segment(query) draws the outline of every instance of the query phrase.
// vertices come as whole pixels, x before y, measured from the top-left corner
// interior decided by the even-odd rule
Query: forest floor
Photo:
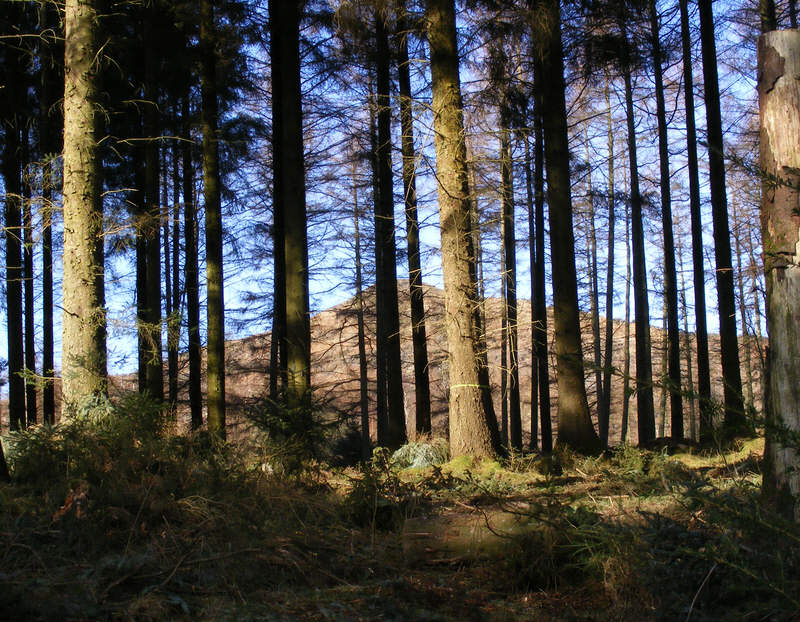
[[[0,619],[17,620],[636,620],[800,620],[800,528],[764,511],[758,501],[763,440],[744,441],[727,451],[702,454],[650,452],[622,446],[601,457],[587,458],[560,451],[551,457],[519,456],[500,462],[459,459],[420,468],[403,467],[420,455],[443,458],[441,444],[407,446],[402,457],[378,451],[365,466],[335,469],[316,462],[281,461],[263,446],[215,446],[206,436],[177,436],[134,404],[112,418],[94,417],[56,428],[38,428],[4,440],[13,470],[13,482],[0,486]]]

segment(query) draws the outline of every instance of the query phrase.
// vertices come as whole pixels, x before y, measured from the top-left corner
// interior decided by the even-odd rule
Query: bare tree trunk
[[[553,273],[554,319],[558,368],[558,441],[579,451],[594,452],[600,448],[600,442],[590,418],[585,386],[577,294],[577,283],[569,168],[569,161],[562,46],[560,24],[560,9],[558,0],[547,0],[543,8],[547,17],[547,30],[543,33],[544,55],[542,62],[542,111],[545,145],[548,187],[548,201],[550,221],[551,261]]]
[[[539,444],[538,407],[539,403],[538,360],[536,353],[536,303],[537,289],[536,264],[537,266],[535,216],[532,161],[527,131],[519,131],[519,137],[523,143],[525,154],[526,199],[527,207],[529,256],[531,291],[531,370],[530,445],[530,450],[538,450]]]
[[[425,313],[420,254],[419,225],[417,215],[416,173],[411,91],[408,52],[407,26],[404,1],[398,9],[401,15],[398,22],[400,41],[398,45],[398,73],[401,131],[401,146],[403,162],[403,175],[408,253],[412,338],[414,362],[415,405],[416,417],[415,428],[417,435],[431,433],[430,390]]]
[[[800,430],[800,386],[797,362],[800,358],[800,242],[797,208],[800,193],[798,189],[800,162],[800,87],[794,77],[800,74],[800,34],[797,30],[767,32],[758,39],[758,83],[760,114],[760,165],[762,173],[762,195],[761,218],[767,293],[767,321],[770,340],[766,384],[766,437],[763,493],[766,501],[774,505],[787,519],[800,521],[800,448],[797,441]]]
[[[353,213],[355,252],[355,278],[358,350],[359,358],[359,381],[360,397],[359,401],[360,415],[362,460],[369,460],[371,453],[371,441],[369,420],[368,373],[368,365],[366,353],[366,340],[364,316],[364,310],[362,264],[359,220],[361,216],[359,207],[356,174],[356,163],[354,159],[352,170],[353,182],[352,192],[353,202]]]
[[[624,351],[623,374],[623,399],[621,425],[621,442],[626,443],[629,424],[629,414],[631,390],[630,385],[630,369],[631,365],[630,346],[630,314],[631,264],[630,223],[630,211],[626,201],[625,214],[625,237],[626,259],[625,301],[624,322]]]
[[[631,207],[631,236],[633,251],[632,263],[635,318],[636,364],[636,379],[638,442],[641,446],[655,438],[655,419],[653,397],[653,388],[649,307],[647,287],[646,254],[645,256],[642,206],[642,202],[639,185],[634,113],[630,69],[626,68],[624,73],[630,177]],[[623,26],[624,37],[628,38]]]
[[[384,15],[381,10],[376,10],[375,18],[377,47],[376,52],[377,122],[377,153],[379,194],[375,208],[376,262],[376,312],[385,320],[382,324],[384,331],[377,339],[384,341],[387,389],[387,427],[384,442],[387,447],[398,448],[407,441],[402,374],[402,367],[397,286],[396,248],[392,164],[390,86],[390,50]]]
[[[212,0],[201,0],[200,12],[201,88],[202,103],[201,118],[206,240],[207,318],[207,426],[210,434],[225,440],[226,434],[224,308],[224,292],[221,201],[220,194],[217,84],[216,79],[217,59],[215,49],[215,28]]]
[[[426,13],[431,69],[443,270],[445,285],[446,328],[448,341],[449,379],[450,447],[452,456],[464,455],[491,456],[500,451],[499,435],[493,415],[488,412],[484,395],[488,387],[481,387],[480,358],[478,350],[479,335],[476,319],[478,297],[466,154],[455,23],[455,9],[453,0],[428,0]]]
[[[30,184],[23,173],[22,193],[23,233],[23,267],[24,289],[25,360],[26,406],[26,427],[37,423],[37,396],[35,334],[34,275],[34,251],[32,209],[32,194]],[[30,148],[27,127],[22,134],[22,144],[23,163],[30,162]]]
[[[684,354],[687,371],[686,375],[687,379],[687,393],[689,408],[689,438],[693,441],[697,441],[697,416],[695,404],[695,391],[693,375],[692,354],[691,340],[689,331],[688,318],[688,309],[685,292],[686,290],[683,272],[684,269],[682,248],[679,242],[677,250],[679,261],[680,287],[680,301],[684,324],[683,328],[684,332]]]
[[[601,346],[601,339],[599,313],[599,296],[598,273],[597,242],[595,219],[596,213],[591,168],[587,171],[588,203],[589,208],[587,234],[588,238],[587,251],[589,270],[589,281],[590,307],[592,338],[596,403],[598,409],[603,397]],[[585,142],[587,163],[590,161],[588,135],[585,135]]]
[[[189,379],[188,391],[189,395],[191,429],[196,430],[202,426],[201,357],[199,287],[196,208],[194,198],[194,169],[192,163],[189,94],[187,89],[182,102],[182,134],[181,149],[182,171],[182,189],[184,208],[185,282],[187,305],[187,320]]]
[[[687,152],[689,181],[693,268],[694,304],[695,326],[697,350],[698,387],[700,411],[700,423],[699,438],[702,443],[709,443],[713,434],[709,353],[708,344],[705,291],[704,249],[702,229],[696,130],[694,112],[695,108],[691,50],[691,42],[688,11],[688,0],[679,0],[681,19],[681,32],[684,87],[687,133]]]
[[[738,346],[737,328],[726,189],[726,183],[717,63],[712,6],[711,0],[698,0],[703,63],[705,100],[707,120],[709,165],[709,175],[714,236],[722,366],[725,404],[724,431],[727,436],[750,432],[752,428],[745,417],[743,401]]]
[[[296,406],[309,397],[311,388],[310,367],[310,329],[306,206],[299,48],[299,29],[301,2],[271,0],[269,4],[271,23],[271,50],[277,50],[280,66],[272,62],[273,82],[280,82],[281,100],[274,103],[280,107],[280,153],[275,154],[275,159],[281,159],[279,183],[284,230],[286,329],[286,396],[288,405]]]
[[[680,360],[680,331],[679,327],[677,282],[671,200],[669,154],[666,107],[664,93],[659,21],[655,0],[650,0],[650,17],[658,125],[661,207],[664,250],[664,289],[667,330],[667,350],[668,372],[663,381],[670,398],[670,423],[671,437],[675,440],[683,439],[684,434]]]
[[[97,80],[98,48],[96,38],[96,2],[89,0],[67,0],[65,7],[65,71],[66,75],[64,101],[63,207],[64,221],[63,289],[62,386],[63,413],[70,415],[88,399],[104,395],[106,391],[106,330],[103,252],[103,222],[97,133],[99,125],[96,112],[98,87]]]
[[[541,446],[544,453],[552,452],[553,442],[551,415],[550,385],[545,275],[544,178],[544,136],[542,124],[542,111],[541,90],[542,74],[540,62],[536,62],[535,108],[534,113],[534,190],[536,241],[536,264],[534,270],[534,276],[536,284],[535,302],[534,339],[538,371],[541,432]]]
[[[511,143],[510,112],[504,109],[501,113],[501,151],[502,229],[504,256],[503,279],[505,294],[507,329],[506,333],[508,358],[507,377],[509,399],[508,406],[510,446],[518,451],[522,451],[522,432],[520,394],[520,380],[518,358],[518,321],[517,298],[516,247],[513,176],[511,154]]]
[[[613,122],[611,113],[609,81],[607,76],[605,92],[607,111],[607,139],[609,157],[608,164],[608,217],[607,262],[605,304],[606,321],[605,330],[605,346],[603,362],[603,393],[598,409],[598,418],[599,436],[604,447],[608,447],[610,416],[611,388],[613,363],[613,335],[614,331],[613,312],[614,303],[613,298],[614,286],[615,206],[615,158]]]

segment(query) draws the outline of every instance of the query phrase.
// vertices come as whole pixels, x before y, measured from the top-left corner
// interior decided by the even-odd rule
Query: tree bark
[[[379,8],[375,11],[377,112],[377,147],[378,199],[375,205],[376,311],[381,319],[382,333],[378,333],[378,340],[383,343],[385,354],[382,362],[386,367],[387,419],[386,436],[380,443],[394,450],[405,443],[407,438],[402,377],[402,368],[398,304],[392,161],[390,87],[390,50],[384,12]]]
[[[664,290],[667,324],[667,349],[668,373],[664,380],[669,393],[670,407],[670,433],[674,440],[682,439],[684,434],[680,360],[680,331],[679,326],[677,280],[671,201],[669,155],[666,107],[664,93],[661,44],[660,40],[659,23],[655,0],[650,0],[650,19],[657,109],[660,176],[661,208],[664,249]]]
[[[631,211],[631,230],[635,324],[636,360],[636,379],[638,444],[645,444],[655,438],[655,415],[654,410],[650,327],[649,320],[649,306],[647,286],[646,259],[644,245],[642,202],[639,186],[636,138],[630,67],[625,67],[624,74],[630,177]],[[622,28],[628,48],[627,34]]]
[[[90,399],[105,395],[107,379],[106,366],[106,329],[103,251],[103,214],[101,194],[98,147],[97,97],[98,49],[96,38],[96,2],[89,0],[67,0],[65,7],[65,54],[63,211],[64,217],[62,379],[63,412],[69,416]]]
[[[700,414],[699,437],[701,443],[707,443],[712,439],[713,429],[710,378],[710,368],[707,327],[707,317],[705,293],[705,278],[698,161],[696,132],[694,110],[694,93],[688,6],[688,0],[680,0],[682,54],[687,135],[687,154],[690,197],[690,210],[692,245],[695,327],[697,350],[698,393]]]
[[[207,426],[210,433],[222,440],[226,437],[225,368],[223,251],[219,166],[218,109],[216,76],[215,29],[212,0],[201,0],[200,11],[201,92],[202,101],[201,122],[206,236],[207,323]]]
[[[23,215],[23,267],[24,289],[25,369],[26,399],[26,427],[37,423],[37,395],[35,335],[34,274],[34,251],[32,209],[32,194],[30,184],[23,179],[22,189]],[[23,132],[23,162],[30,162],[30,154],[28,137],[26,128]]]
[[[427,340],[420,254],[419,225],[417,215],[416,173],[411,91],[408,52],[408,42],[407,23],[405,19],[405,2],[399,8],[401,15],[398,25],[400,40],[398,47],[398,76],[401,131],[401,146],[403,162],[403,175],[408,254],[412,336],[414,363],[416,431],[417,435],[431,433],[430,386],[428,367]]]
[[[752,428],[745,417],[738,348],[734,287],[726,190],[726,183],[717,63],[712,6],[711,0],[698,0],[708,138],[709,174],[715,253],[722,368],[724,389],[724,435],[729,436],[750,432]]]
[[[454,0],[428,0],[426,13],[431,69],[443,271],[445,290],[445,321],[448,343],[449,381],[449,419],[451,455],[493,456],[500,450],[496,422],[492,426],[483,397],[485,387],[481,386],[479,353],[477,349],[478,335],[475,313],[478,306],[478,297],[466,154],[455,22]]]
[[[278,108],[278,126],[273,131],[278,132],[281,151],[274,154],[274,161],[280,160],[276,181],[284,230],[283,251],[285,266],[284,299],[285,306],[286,400],[290,407],[299,406],[310,397],[310,332],[306,206],[299,49],[299,28],[301,5],[299,1],[271,0],[269,4],[270,15],[271,53],[276,52],[281,64],[277,65],[271,55],[272,82],[279,85],[280,101],[273,101],[273,109]]]
[[[542,60],[542,112],[547,172],[554,307],[555,343],[558,367],[558,441],[579,451],[590,453],[600,450],[600,442],[591,422],[585,385],[580,330],[571,196],[562,45],[560,25],[560,9],[558,0],[546,0],[544,7],[548,26],[543,35],[544,56]]]
[[[539,363],[536,353],[536,312],[535,308],[537,292],[536,269],[537,262],[536,247],[536,234],[533,168],[528,132],[522,129],[519,133],[519,138],[523,142],[525,157],[525,169],[529,256],[531,292],[531,396],[530,419],[530,441],[529,448],[534,451],[539,449],[539,427],[538,423],[539,395],[538,373]]]
[[[800,195],[800,88],[795,78],[800,72],[800,34],[795,30],[766,32],[758,39],[758,84],[760,115],[760,164],[762,175],[761,225],[764,254],[767,298],[767,325],[770,339],[766,388],[766,437],[763,497],[790,520],[800,521],[800,388],[797,363],[800,358],[800,219],[797,207]]]
[[[191,429],[198,430],[203,424],[202,412],[201,369],[202,346],[200,336],[199,272],[198,262],[196,206],[194,198],[194,169],[192,159],[192,143],[190,125],[190,99],[188,91],[184,94],[181,106],[182,126],[181,158],[182,164],[182,189],[184,208],[184,241],[185,251],[184,267],[187,308],[187,319],[189,382],[188,387]]]

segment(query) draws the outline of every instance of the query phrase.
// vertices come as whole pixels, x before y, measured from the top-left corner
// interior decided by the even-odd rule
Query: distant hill
[[[312,344],[312,380],[316,397],[340,412],[352,415],[354,423],[359,419],[359,370],[355,298],[314,315],[311,320]],[[267,394],[269,381],[270,332],[226,342],[226,390],[233,433],[240,422],[237,412]],[[433,422],[435,432],[445,434],[447,427],[447,348],[444,326],[443,290],[425,285],[425,297]],[[524,439],[528,443],[530,430],[531,372],[531,344],[530,301],[518,301],[521,396]],[[402,369],[407,420],[412,423],[415,401],[408,281],[400,281],[398,291],[401,314]],[[485,302],[488,357],[496,411],[500,417],[500,346],[502,306],[498,298],[488,298]],[[616,443],[620,441],[623,388],[624,322],[615,319],[610,441]],[[364,292],[367,356],[374,435],[375,330],[374,287]],[[657,434],[669,433],[668,403],[666,427],[662,428],[662,392],[658,380],[662,374],[664,332],[653,326],[652,335]],[[552,352],[553,334],[552,309],[548,309],[548,340],[550,344],[550,388],[554,434],[557,427],[557,394],[555,358]],[[722,386],[718,335],[710,335],[713,398],[722,401]],[[185,386],[189,375],[185,358],[181,356],[179,416],[186,422],[189,417]],[[757,349],[754,344],[750,347],[755,402],[760,407],[761,388]],[[112,391],[134,390],[136,381],[135,374],[111,378]],[[584,313],[582,329],[585,359],[592,360],[590,317]],[[586,383],[591,411],[595,412],[596,397],[594,375],[587,364]],[[634,395],[630,398],[629,441],[636,442],[636,400]],[[631,376],[635,375],[635,357],[634,328],[632,324],[630,338]],[[682,351],[682,375],[684,392],[689,389],[686,358]],[[696,382],[695,335],[689,334],[692,351],[692,375]],[[691,413],[689,400],[684,401],[685,428],[688,436]],[[7,409],[3,406],[3,425],[7,429]],[[601,334],[605,332],[605,319],[600,317]],[[745,363],[742,367],[743,380],[746,384]],[[682,333],[682,344],[687,337]]]

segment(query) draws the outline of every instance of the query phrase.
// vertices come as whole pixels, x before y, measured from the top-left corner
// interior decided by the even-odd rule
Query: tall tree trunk
[[[519,131],[519,137],[523,142],[525,158],[526,201],[528,224],[528,233],[531,297],[531,390],[530,423],[530,450],[538,450],[539,444],[538,405],[539,405],[538,360],[536,353],[536,311],[535,307],[537,294],[536,265],[537,265],[535,211],[533,174],[528,131]]]
[[[541,63],[537,61],[535,78],[534,141],[534,192],[536,239],[536,264],[534,268],[534,279],[536,284],[534,330],[535,355],[537,360],[541,433],[541,448],[544,453],[552,452],[553,442],[551,415],[550,385],[545,275],[544,178],[544,137],[542,123],[541,83],[542,79]]]
[[[36,378],[35,325],[34,284],[34,251],[32,209],[32,194],[30,184],[26,182],[23,174],[22,195],[23,221],[23,271],[24,285],[25,373],[26,395],[26,426],[34,425],[37,421],[37,385]],[[22,134],[22,145],[23,163],[30,162],[30,148],[27,127]]]
[[[743,251],[739,232],[744,225],[739,219],[741,215],[737,207],[740,203],[734,199],[731,206],[735,229],[733,233],[734,237],[734,247],[736,259],[736,269],[740,316],[742,331],[742,343],[744,351],[745,375],[745,382],[743,388],[743,394],[747,411],[751,411],[754,407],[753,377],[752,368],[752,341],[750,335],[744,284],[745,277],[742,262]]]
[[[717,290],[719,317],[722,369],[724,389],[724,433],[729,436],[748,432],[750,428],[744,412],[738,346],[733,272],[732,267],[726,188],[726,183],[717,63],[712,6],[711,0],[698,0],[708,138],[709,175],[715,250]]]
[[[692,244],[695,328],[697,347],[698,390],[700,410],[700,423],[699,438],[702,443],[707,443],[711,440],[713,432],[709,356],[705,291],[704,247],[702,229],[697,143],[694,110],[694,97],[690,29],[688,11],[688,0],[679,0],[681,19],[681,36],[687,134],[687,154],[690,197],[690,209]]]
[[[560,24],[560,9],[558,0],[546,0],[543,8],[546,15],[547,29],[543,34],[544,54],[542,61],[542,112],[546,158],[554,305],[555,345],[558,364],[558,441],[579,451],[594,452],[600,448],[600,442],[590,418],[585,386],[580,332],[572,206],[570,191],[569,158],[563,67],[563,55]]]
[[[625,300],[624,321],[624,351],[623,374],[623,399],[621,421],[621,443],[626,443],[628,434],[630,401],[631,392],[630,387],[630,369],[631,365],[630,346],[630,296],[632,276],[631,262],[630,209],[626,201],[625,212],[625,238],[626,260]]]
[[[217,61],[215,49],[215,29],[212,0],[201,0],[200,11],[201,89],[202,104],[201,119],[206,241],[207,310],[207,424],[210,433],[223,440],[226,436],[225,367],[223,253],[219,166],[218,109],[216,75]]]
[[[693,441],[697,441],[697,416],[695,402],[695,390],[693,374],[692,355],[691,339],[689,331],[688,318],[688,306],[686,301],[683,256],[682,248],[679,242],[677,250],[679,261],[680,287],[680,301],[683,318],[684,344],[684,352],[686,367],[687,389],[687,393],[689,408],[689,438]]]
[[[149,338],[147,294],[147,221],[145,191],[145,156],[143,144],[134,145],[132,165],[134,169],[134,212],[136,237],[135,242],[136,274],[136,306],[137,328],[137,384],[139,393],[148,392],[147,375],[148,361],[150,349],[149,344]]]
[[[800,358],[800,242],[797,207],[800,196],[798,171],[800,167],[800,88],[795,78],[800,72],[800,34],[797,30],[767,32],[758,39],[758,83],[760,114],[760,164],[762,175],[761,227],[764,253],[767,301],[767,325],[770,338],[766,382],[766,436],[763,496],[790,520],[800,521],[800,451],[797,440],[800,429],[800,387],[797,363]]]
[[[416,173],[411,91],[408,52],[408,37],[404,1],[399,8],[401,17],[398,22],[400,41],[398,45],[398,74],[401,133],[401,145],[403,164],[403,175],[408,254],[412,337],[414,362],[416,431],[417,435],[431,433],[430,385],[429,378],[425,313],[420,253],[419,226],[417,212]]]
[[[588,207],[589,207],[587,233],[588,240],[587,249],[589,272],[590,308],[592,340],[596,401],[598,409],[603,395],[600,322],[599,317],[599,298],[597,244],[597,237],[595,221],[596,215],[595,200],[591,168],[587,171]],[[590,162],[588,131],[585,137],[586,161]]]
[[[605,327],[605,338],[603,364],[603,391],[600,403],[598,407],[598,418],[599,436],[604,447],[608,447],[610,417],[611,387],[613,363],[613,335],[614,331],[613,312],[614,303],[613,298],[614,287],[615,205],[615,145],[610,98],[609,78],[607,77],[605,92],[606,104],[608,111],[607,115],[608,167],[608,224],[607,251],[607,263],[605,305],[606,322]]]
[[[631,205],[631,236],[633,251],[633,280],[635,323],[636,361],[636,379],[638,442],[641,445],[653,440],[655,436],[655,417],[654,410],[650,327],[647,285],[646,259],[644,245],[642,202],[639,186],[636,138],[630,67],[625,67],[624,74],[627,126],[627,136],[629,156]],[[626,31],[623,25],[623,32],[626,39],[626,48],[629,53]]]
[[[286,346],[286,399],[289,406],[298,406],[310,396],[310,330],[306,207],[299,49],[299,28],[301,4],[298,0],[287,1],[271,0],[269,4],[270,14],[271,53],[276,51],[280,60],[279,66],[272,60],[273,84],[278,83],[281,97],[273,106],[280,109],[277,118],[280,125],[273,131],[280,132],[279,144],[282,152],[275,154],[275,161],[281,160],[277,179],[284,230],[283,252],[285,264],[284,300],[286,311],[285,342]]]
[[[369,420],[368,371],[368,365],[366,353],[366,336],[365,332],[363,286],[360,227],[359,225],[361,214],[358,199],[358,190],[356,172],[357,164],[354,158],[352,169],[353,185],[352,189],[355,256],[355,277],[358,351],[359,359],[359,402],[360,414],[362,459],[366,461],[371,457],[371,441]]]
[[[63,267],[62,401],[64,414],[72,414],[89,399],[106,394],[106,330],[103,251],[103,221],[98,146],[97,96],[98,48],[96,38],[97,19],[96,2],[92,0],[67,0],[65,7],[65,63],[63,185],[64,240]]]
[[[180,263],[180,174],[178,145],[176,141],[171,149],[172,165],[172,212],[171,219],[172,223],[171,240],[171,283],[172,287],[171,296],[172,307],[167,319],[168,355],[168,396],[171,412],[173,417],[177,415],[178,389],[178,356],[180,336],[181,302]],[[177,118],[178,112],[176,105],[175,112]]]
[[[42,409],[43,423],[55,424],[54,349],[53,304],[53,238],[52,229],[54,208],[53,201],[53,187],[55,183],[53,173],[53,159],[61,150],[59,136],[59,123],[53,121],[52,116],[56,102],[60,100],[63,93],[63,78],[58,85],[59,76],[55,37],[50,35],[51,28],[55,28],[56,18],[54,7],[44,2],[40,8],[40,20],[43,30],[41,37],[41,57],[40,62],[42,66],[40,92],[39,129],[40,152],[43,161],[42,178],[42,373],[44,380],[42,390]]]
[[[509,394],[508,331],[508,306],[505,269],[505,247],[501,243],[500,254],[501,276],[502,280],[501,293],[501,302],[500,363],[500,389],[501,405],[500,428],[501,441],[505,447],[509,447],[509,431],[508,410]],[[501,240],[504,237],[501,232]]]
[[[465,455],[490,456],[499,452],[499,436],[493,414],[488,412],[484,398],[485,388],[481,387],[480,360],[477,346],[479,337],[475,311],[478,307],[478,300],[467,166],[455,22],[454,0],[428,0],[426,13],[430,55],[443,269],[445,289],[446,327],[448,342],[449,380],[449,419],[451,456]]]
[[[202,414],[201,365],[202,348],[200,332],[199,276],[196,207],[194,196],[194,169],[192,159],[192,143],[190,127],[190,99],[188,89],[182,100],[182,132],[181,151],[182,173],[182,190],[184,209],[184,242],[185,250],[184,267],[187,308],[187,321],[189,380],[188,387],[191,430],[198,430],[203,424]]]
[[[505,295],[505,313],[507,321],[507,351],[508,357],[507,377],[509,401],[508,405],[510,446],[518,451],[522,451],[522,434],[518,345],[517,279],[516,264],[516,246],[513,177],[511,153],[511,133],[510,112],[504,103],[501,113],[501,147],[500,151],[502,200],[502,229],[504,254],[503,279]]]
[[[662,224],[664,247],[664,283],[667,326],[667,347],[668,373],[665,380],[670,400],[670,415],[671,437],[676,440],[682,439],[684,434],[680,360],[680,331],[679,327],[677,281],[671,202],[669,152],[666,107],[664,93],[659,21],[655,0],[650,1],[650,17],[657,111],[660,170],[660,183]]]
[[[407,440],[402,375],[402,367],[397,286],[396,247],[392,165],[390,86],[390,51],[388,34],[382,9],[377,9],[375,17],[376,39],[377,141],[378,200],[375,206],[376,300],[376,311],[382,319],[383,333],[378,335],[378,339],[384,343],[387,387],[387,420],[386,437],[383,444],[390,448],[399,448]]]
[[[145,60],[144,110],[145,154],[145,184],[144,188],[145,210],[146,298],[147,343],[146,384],[149,394],[158,401],[164,401],[161,311],[162,296],[161,287],[161,245],[160,241],[161,219],[159,185],[160,173],[159,150],[159,124],[157,75],[158,71],[157,42],[153,33],[154,22],[158,19],[152,4],[147,8],[144,22]]]
[[[5,194],[6,291],[9,398],[9,420],[12,431],[25,426],[25,382],[22,374],[24,365],[23,324],[23,303],[22,280],[23,274],[21,241],[22,221],[22,159],[21,130],[24,125],[23,117],[25,85],[22,73],[23,61],[20,42],[16,42],[15,50],[8,52],[7,82],[4,95],[9,116],[3,120],[5,125],[5,144],[3,150],[3,170]],[[21,20],[20,8],[11,6],[7,8],[11,13],[10,20]]]

